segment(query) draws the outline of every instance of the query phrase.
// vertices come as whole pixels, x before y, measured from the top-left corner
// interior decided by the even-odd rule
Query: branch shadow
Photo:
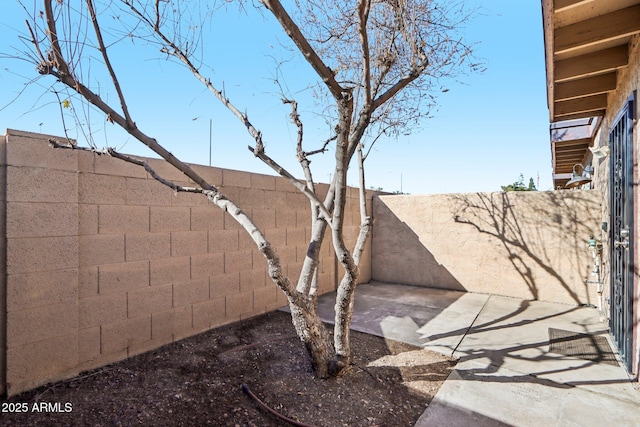
[[[445,384],[446,391],[436,397],[425,413],[423,425],[438,425],[437,420],[465,421],[465,425],[474,425],[473,419],[480,423],[507,425],[512,419],[507,412],[486,410],[484,403],[507,407],[511,399],[522,401],[530,400],[550,404],[561,398],[563,411],[575,411],[586,394],[608,400],[606,405],[619,403],[624,408],[640,404],[640,394],[634,391],[632,383],[619,361],[617,366],[605,363],[610,353],[596,355],[587,359],[551,351],[551,329],[560,329],[601,338],[608,337],[606,326],[600,323],[596,308],[509,298],[415,286],[377,282],[361,285],[354,309],[354,320],[351,327],[355,330],[419,346],[426,350],[436,351],[458,362]],[[480,393],[469,401],[464,397],[466,393]],[[422,376],[428,367],[418,364],[419,372]],[[563,393],[574,390],[570,395]]]
[[[575,306],[553,311],[541,316],[535,306],[536,301],[522,300],[516,309],[500,316],[465,328],[461,328],[437,334],[429,334],[424,326],[422,337],[426,342],[425,348],[429,348],[429,342],[445,338],[458,337],[457,344],[449,347],[450,355],[458,360],[457,371],[463,380],[496,383],[526,383],[561,389],[570,389],[580,386],[598,386],[616,384],[631,384],[629,377],[620,363],[620,358],[616,355],[617,364],[613,367],[609,361],[611,354],[598,348],[595,356],[587,358],[552,352],[550,347],[551,337],[542,340],[539,332],[534,339],[526,337],[519,341],[517,337],[522,336],[522,332],[517,332],[517,328],[532,327],[547,331],[549,326],[554,324],[554,318],[561,324],[567,321],[562,318],[588,309],[596,317],[595,308]],[[588,324],[573,322],[570,327],[577,333],[583,335],[608,337],[606,326],[594,331]],[[500,337],[515,337],[506,339],[506,343],[491,342],[487,346],[486,333],[497,332]],[[607,364],[603,371],[593,374],[588,373],[589,368],[602,366]],[[475,346],[461,344],[465,339],[478,344]],[[640,394],[634,397],[640,402]],[[610,347],[611,352],[615,354],[614,347]]]
[[[451,196],[455,204],[453,215],[454,223],[472,226],[478,233],[496,239],[500,247],[505,253],[513,269],[521,278],[532,300],[544,299],[543,291],[550,288],[551,283],[540,283],[540,276],[536,272],[542,270],[578,305],[594,305],[586,281],[589,266],[585,259],[588,254],[587,240],[596,233],[595,226],[599,221],[596,216],[601,209],[592,195],[585,192],[575,191],[570,194],[555,192],[513,192],[460,194]],[[583,280],[582,284],[573,283],[563,274],[567,271],[581,272]]]
[[[612,366],[603,364],[604,354],[586,359],[550,351],[549,328],[570,330],[578,334],[607,336],[607,327],[600,322],[598,312],[593,306],[595,291],[585,282],[594,264],[587,244],[591,236],[600,237],[601,208],[599,192],[591,190],[564,192],[486,193],[449,195],[449,201],[438,204],[449,208],[449,220],[438,223],[455,245],[462,238],[494,242],[482,250],[494,250],[504,265],[501,278],[522,288],[517,293],[528,294],[519,300],[491,295],[485,301],[504,302],[505,306],[494,305],[481,316],[485,306],[476,306],[478,317],[466,323],[456,321],[445,323],[461,313],[458,306],[452,313],[449,306],[441,309],[445,315],[432,323],[439,315],[428,311],[430,305],[424,302],[421,313],[415,313],[415,303],[403,313],[395,308],[402,286],[395,292],[384,290],[388,297],[379,292],[375,295],[379,300],[368,299],[363,317],[369,319],[375,313],[376,328],[366,325],[369,333],[386,333],[385,322],[412,328],[402,334],[408,337],[417,336],[424,348],[443,352],[459,359],[457,370],[463,380],[478,382],[528,384],[563,390],[584,386],[610,392],[609,386],[627,399],[635,399],[625,394],[631,388],[629,379],[622,365]],[[398,241],[392,234],[399,232],[395,228],[391,230],[376,229],[375,233],[386,233],[379,242]],[[375,208],[387,215],[394,215],[384,204],[380,203]],[[424,244],[412,229],[409,237],[424,248]],[[360,317],[356,306],[354,327],[358,327]],[[387,318],[381,319],[382,308],[372,308],[386,306]],[[409,284],[396,278],[385,282]],[[456,292],[461,300],[471,294]],[[549,305],[544,300],[565,303]],[[528,336],[522,334],[522,330],[535,332]],[[466,227],[472,227],[474,232],[463,232]],[[445,292],[441,289],[429,289],[434,293]],[[450,307],[457,299],[450,296]],[[461,233],[451,227],[461,227]],[[462,256],[475,255],[459,252]],[[378,289],[382,284],[371,284]],[[503,270],[512,270],[506,276]]]

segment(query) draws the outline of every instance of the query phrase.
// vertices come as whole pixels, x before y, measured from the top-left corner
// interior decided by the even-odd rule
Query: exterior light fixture
[[[580,164],[574,164],[573,169],[572,177],[565,186],[565,188],[575,188],[583,185],[592,181],[592,179],[586,175],[590,175],[593,173],[593,169],[591,165],[589,165],[586,167]],[[578,174],[577,169],[578,165],[582,170],[582,174]]]

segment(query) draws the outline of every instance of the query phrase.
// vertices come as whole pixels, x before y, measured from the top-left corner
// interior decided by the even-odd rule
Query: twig
[[[104,43],[101,30],[100,29],[94,5],[92,0],[86,0],[87,6],[89,10],[92,23],[93,23],[94,29],[98,43],[98,48],[102,55],[105,64],[111,77],[114,86],[118,95],[123,113],[129,126],[131,126],[133,122],[129,113],[126,101],[120,84],[107,53],[107,49]]]
[[[334,135],[326,140],[323,145],[322,148],[307,152],[303,153],[307,156],[313,155],[326,152],[327,150],[327,146],[333,141],[337,139],[337,135]]]
[[[100,150],[88,147],[79,147],[71,142],[67,144],[63,144],[51,138],[48,141],[53,148],[62,149],[69,149],[87,151],[100,155],[107,155],[142,167],[156,180],[166,186],[177,192],[185,192],[192,193],[205,194],[209,191],[198,187],[186,187],[178,185],[160,176],[147,162],[118,152],[114,148],[109,148],[105,150]]]
[[[147,162],[130,156],[119,153],[110,147],[107,151],[110,156],[117,158],[142,167],[156,180],[177,192],[184,192],[205,194],[206,190],[198,187],[186,187],[180,186],[171,181],[161,177]]]
[[[63,144],[53,139],[49,138],[48,141],[50,145],[54,148],[61,149],[68,149],[85,151],[89,151],[99,155],[104,155],[109,154],[104,150],[98,150],[94,148],[80,147],[75,144],[69,140],[67,144]]]
[[[40,63],[39,66],[46,67],[48,63],[40,48],[40,46],[35,35],[35,33],[32,28],[30,24],[26,19],[25,21],[26,25],[31,36],[31,41],[33,44],[36,50],[36,52],[40,59]],[[42,74],[44,73],[39,73]]]

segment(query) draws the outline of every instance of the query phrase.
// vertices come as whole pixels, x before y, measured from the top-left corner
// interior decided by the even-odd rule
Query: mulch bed
[[[333,427],[344,426],[413,426],[454,367],[455,362],[445,356],[406,344],[356,332],[352,333],[353,364],[342,377],[326,380],[315,379],[305,350],[296,336],[288,313],[274,312],[219,328],[81,375],[73,379],[45,386],[1,401],[0,423],[4,426],[37,426],[58,425],[81,426],[190,426],[203,425],[226,426],[288,426],[293,425],[272,414],[242,390],[243,383],[266,405],[281,414],[305,425]],[[26,408],[24,413],[14,412]]]

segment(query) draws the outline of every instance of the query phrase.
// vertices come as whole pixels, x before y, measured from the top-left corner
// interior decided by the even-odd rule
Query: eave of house
[[[627,66],[629,62],[629,43],[632,36],[640,32],[640,0],[542,0],[547,82],[547,94],[551,128],[551,144],[554,181],[554,188],[563,187],[569,178],[574,164],[586,164],[591,156],[588,147],[593,144],[593,138],[601,119],[607,112],[609,94],[617,89],[618,70]],[[576,132],[569,131],[573,125],[584,128]],[[581,135],[574,138],[576,133]]]

